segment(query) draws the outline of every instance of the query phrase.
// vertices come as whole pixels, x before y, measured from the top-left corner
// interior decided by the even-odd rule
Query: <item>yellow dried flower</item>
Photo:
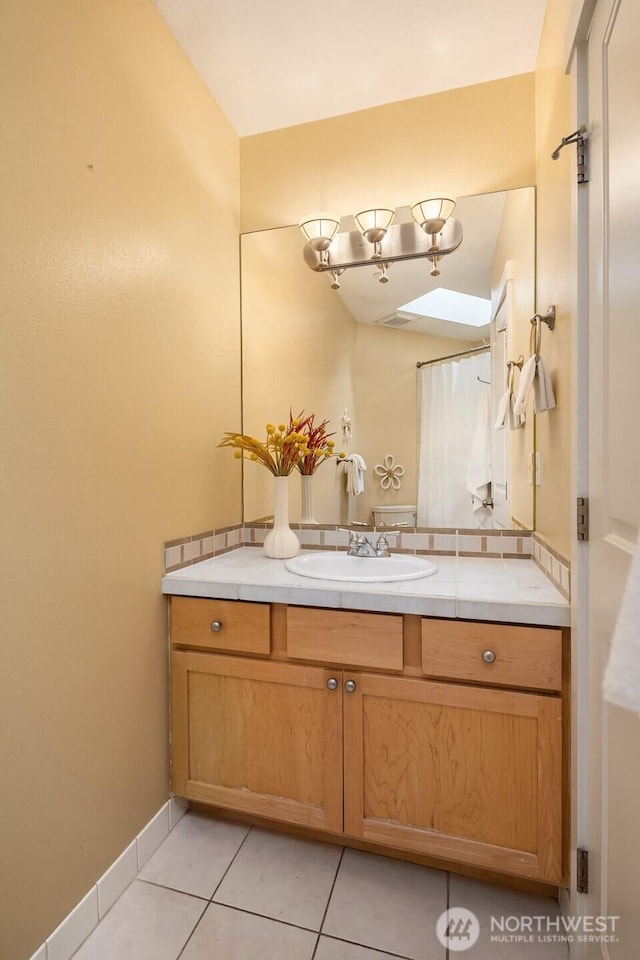
[[[237,459],[242,459],[243,453],[241,450],[237,450],[235,451],[234,452],[234,457]]]

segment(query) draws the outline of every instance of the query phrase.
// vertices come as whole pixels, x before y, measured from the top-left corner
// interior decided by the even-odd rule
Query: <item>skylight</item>
[[[400,307],[398,312],[407,313],[412,313],[418,316],[435,318],[466,325],[478,327],[484,326],[490,323],[491,315],[491,300],[465,294],[444,288],[437,288]]]

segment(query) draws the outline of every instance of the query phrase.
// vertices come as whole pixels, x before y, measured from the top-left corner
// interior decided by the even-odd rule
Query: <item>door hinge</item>
[[[589,865],[588,859],[589,857],[588,851],[584,849],[577,848],[577,872],[576,887],[578,893],[588,894]]]
[[[575,131],[566,137],[563,137],[560,144],[551,155],[552,160],[557,160],[560,155],[560,151],[566,146],[575,143],[577,150],[577,180],[578,184],[587,183],[589,179],[587,163],[587,145],[588,139],[586,126],[582,125],[579,129]]]
[[[577,508],[576,514],[577,526],[577,541],[587,541],[589,538],[589,503],[588,498],[582,497],[578,497],[576,502]]]

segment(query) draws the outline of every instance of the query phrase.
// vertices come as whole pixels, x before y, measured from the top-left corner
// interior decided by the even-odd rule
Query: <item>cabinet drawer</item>
[[[422,673],[430,677],[553,691],[561,691],[562,655],[562,633],[558,629],[512,626],[497,624],[442,621],[423,618],[422,623]]]
[[[171,637],[172,645],[214,650],[268,655],[271,649],[270,636],[270,604],[181,597],[171,597]]]
[[[403,670],[403,621],[401,615],[340,611],[288,606],[287,611],[287,652],[289,657],[310,661],[399,671]]]

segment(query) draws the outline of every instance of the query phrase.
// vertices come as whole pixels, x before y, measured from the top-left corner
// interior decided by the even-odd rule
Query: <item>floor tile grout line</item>
[[[140,882],[145,884],[163,889],[169,890],[178,894],[200,900],[206,903],[210,902],[208,898],[176,887],[173,887],[166,883],[162,883],[158,881],[146,879],[140,877],[136,877],[133,882]]]
[[[387,957],[391,957],[395,960],[416,960],[416,958],[408,956],[404,954],[393,953],[383,948],[371,946],[370,944],[363,944],[357,941],[348,939],[334,935],[323,934],[323,936],[329,940],[334,940],[338,942],[356,946],[366,950],[375,952]]]
[[[205,901],[203,909],[197,921],[194,925],[185,942],[177,955],[176,960],[180,960],[184,953],[184,952],[195,933],[208,909],[209,904]]]
[[[213,899],[243,847],[253,829],[253,825],[250,825],[242,841],[228,865],[218,883],[215,887],[209,899],[210,904],[213,900]]]
[[[346,848],[342,847],[340,857],[338,862],[329,894],[320,925],[318,930],[316,943],[311,960],[314,960],[320,940],[333,893],[345,853]]]
[[[240,907],[220,901],[210,901],[208,906],[217,906],[232,910],[236,912],[263,919],[276,923],[314,934],[318,933],[317,929],[296,924],[286,920],[249,910],[244,907]]]

